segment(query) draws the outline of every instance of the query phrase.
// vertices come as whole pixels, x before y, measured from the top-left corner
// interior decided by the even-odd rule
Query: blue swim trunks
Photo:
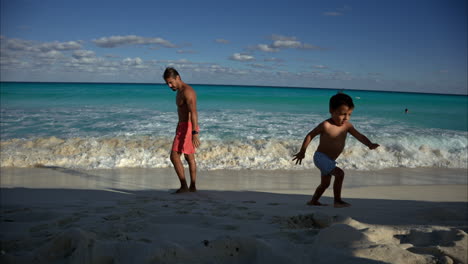
[[[320,169],[322,177],[323,176],[331,175],[330,174],[336,167],[336,161],[332,159],[325,154],[317,151],[314,155],[314,163],[316,167]]]

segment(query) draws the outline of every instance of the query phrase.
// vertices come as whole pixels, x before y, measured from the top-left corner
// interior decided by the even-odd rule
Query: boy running
[[[351,97],[343,93],[339,93],[331,97],[330,101],[329,110],[331,114],[331,118],[324,121],[311,131],[307,135],[304,140],[300,151],[293,156],[297,164],[301,164],[302,160],[305,156],[306,150],[309,144],[315,136],[320,135],[319,145],[314,155],[314,164],[321,170],[321,183],[317,188],[311,200],[306,204],[321,206],[319,199],[330,184],[332,175],[335,176],[333,188],[334,194],[334,207],[338,208],[352,206],[348,203],[344,202],[341,198],[341,193],[344,177],[344,173],[342,169],[336,166],[336,160],[343,150],[345,146],[346,137],[348,132],[370,149],[376,149],[379,145],[371,142],[367,137],[358,132],[350,122],[348,122],[354,109],[354,104]]]

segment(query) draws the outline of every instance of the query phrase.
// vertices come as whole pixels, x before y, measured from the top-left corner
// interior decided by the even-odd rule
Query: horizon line
[[[192,83],[189,85],[206,86],[224,86],[247,87],[272,88],[293,89],[314,89],[327,90],[350,91],[356,91],[377,92],[400,93],[416,94],[437,95],[467,96],[468,96],[468,91],[466,94],[456,93],[438,93],[428,92],[406,91],[399,91],[377,90],[362,89],[342,88],[326,88],[316,87],[294,86],[282,86],[260,85],[253,85],[245,84],[241,85],[237,84],[208,84],[196,83]],[[48,84],[46,83],[55,84],[61,83],[66,84],[125,84],[148,85],[166,85],[165,83],[161,83],[141,82],[89,82],[67,81],[0,81],[0,83],[41,83]]]

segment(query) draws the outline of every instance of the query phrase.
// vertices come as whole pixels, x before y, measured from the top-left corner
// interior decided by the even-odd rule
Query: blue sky
[[[165,67],[172,66],[179,70],[183,80],[190,83],[311,87],[467,94],[467,2],[463,0],[420,0],[295,1],[246,1],[242,0],[230,1],[125,1],[1,0],[1,81],[133,82],[162,83],[161,75]]]

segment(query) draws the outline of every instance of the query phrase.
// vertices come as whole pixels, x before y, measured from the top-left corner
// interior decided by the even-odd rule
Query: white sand
[[[1,236],[0,263],[467,263],[468,235],[468,190],[466,184],[448,185],[423,185],[348,187],[343,190],[343,198],[352,204],[351,208],[313,207],[305,205],[318,181],[310,178],[310,172],[298,171],[217,171],[200,173],[199,192],[176,195],[170,194],[168,188],[177,188],[177,180],[171,170],[80,171],[60,168],[24,169],[3,169],[1,171]],[[332,193],[329,189],[322,201],[332,203]],[[361,173],[368,177],[379,172]],[[384,170],[380,174],[394,175]]]

